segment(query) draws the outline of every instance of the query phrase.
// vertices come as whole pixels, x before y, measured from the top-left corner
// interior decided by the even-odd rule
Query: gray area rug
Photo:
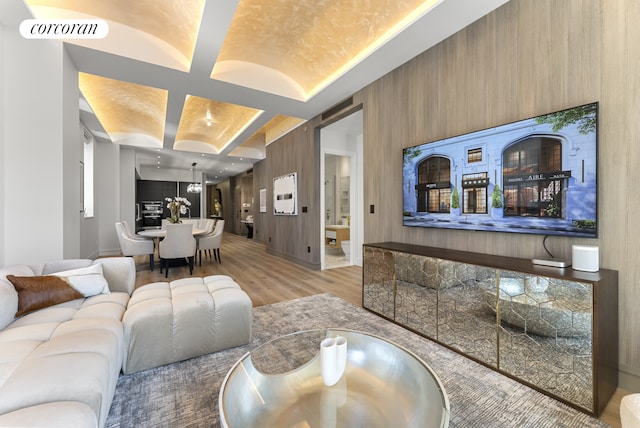
[[[562,427],[608,427],[608,425],[441,346],[408,331],[344,300],[330,294],[323,294],[254,308],[253,341],[248,345],[129,375],[122,375],[119,379],[114,400],[106,423],[106,427],[219,427],[218,398],[220,386],[227,372],[238,359],[251,349],[279,336],[297,331],[330,327],[357,330],[384,337],[412,351],[423,359],[436,373],[442,382],[449,397],[451,410],[450,427],[460,428],[515,427],[555,428]]]

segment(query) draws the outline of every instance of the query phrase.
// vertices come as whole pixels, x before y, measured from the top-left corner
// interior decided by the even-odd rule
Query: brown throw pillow
[[[33,311],[69,301],[77,299],[84,298],[82,294],[72,287],[64,280],[55,276],[25,276],[17,277],[13,275],[7,275],[6,278],[11,282],[18,293],[18,310],[15,317],[18,317]]]

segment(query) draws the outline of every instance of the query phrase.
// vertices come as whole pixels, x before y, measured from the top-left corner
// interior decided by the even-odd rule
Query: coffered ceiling
[[[2,0],[2,26],[16,27],[24,19],[100,18],[109,24],[109,34],[103,39],[65,41],[66,49],[78,68],[81,94],[80,113],[82,122],[100,140],[135,147],[140,167],[189,169],[194,161],[212,183],[247,170],[265,155],[265,145],[328,108],[509,0],[357,0],[343,1],[321,0],[100,0]]]

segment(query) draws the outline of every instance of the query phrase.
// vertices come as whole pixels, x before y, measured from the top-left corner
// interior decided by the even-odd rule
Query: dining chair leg
[[[202,266],[202,250],[199,250],[199,266]]]
[[[165,259],[165,278],[167,278],[168,277],[169,265],[168,261],[169,260]]]
[[[220,249],[218,248],[214,250],[215,254],[217,254],[217,259],[220,264],[221,262]]]
[[[154,269],[154,255],[152,254],[149,255],[150,270],[153,271]]]
[[[195,255],[189,257],[189,263],[190,275],[192,275],[193,274],[194,262]]]

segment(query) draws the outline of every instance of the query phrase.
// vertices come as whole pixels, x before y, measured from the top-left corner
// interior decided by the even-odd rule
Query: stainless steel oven
[[[162,223],[163,205],[161,201],[143,201],[142,204],[143,208],[142,212],[143,218],[143,229],[160,228]]]

